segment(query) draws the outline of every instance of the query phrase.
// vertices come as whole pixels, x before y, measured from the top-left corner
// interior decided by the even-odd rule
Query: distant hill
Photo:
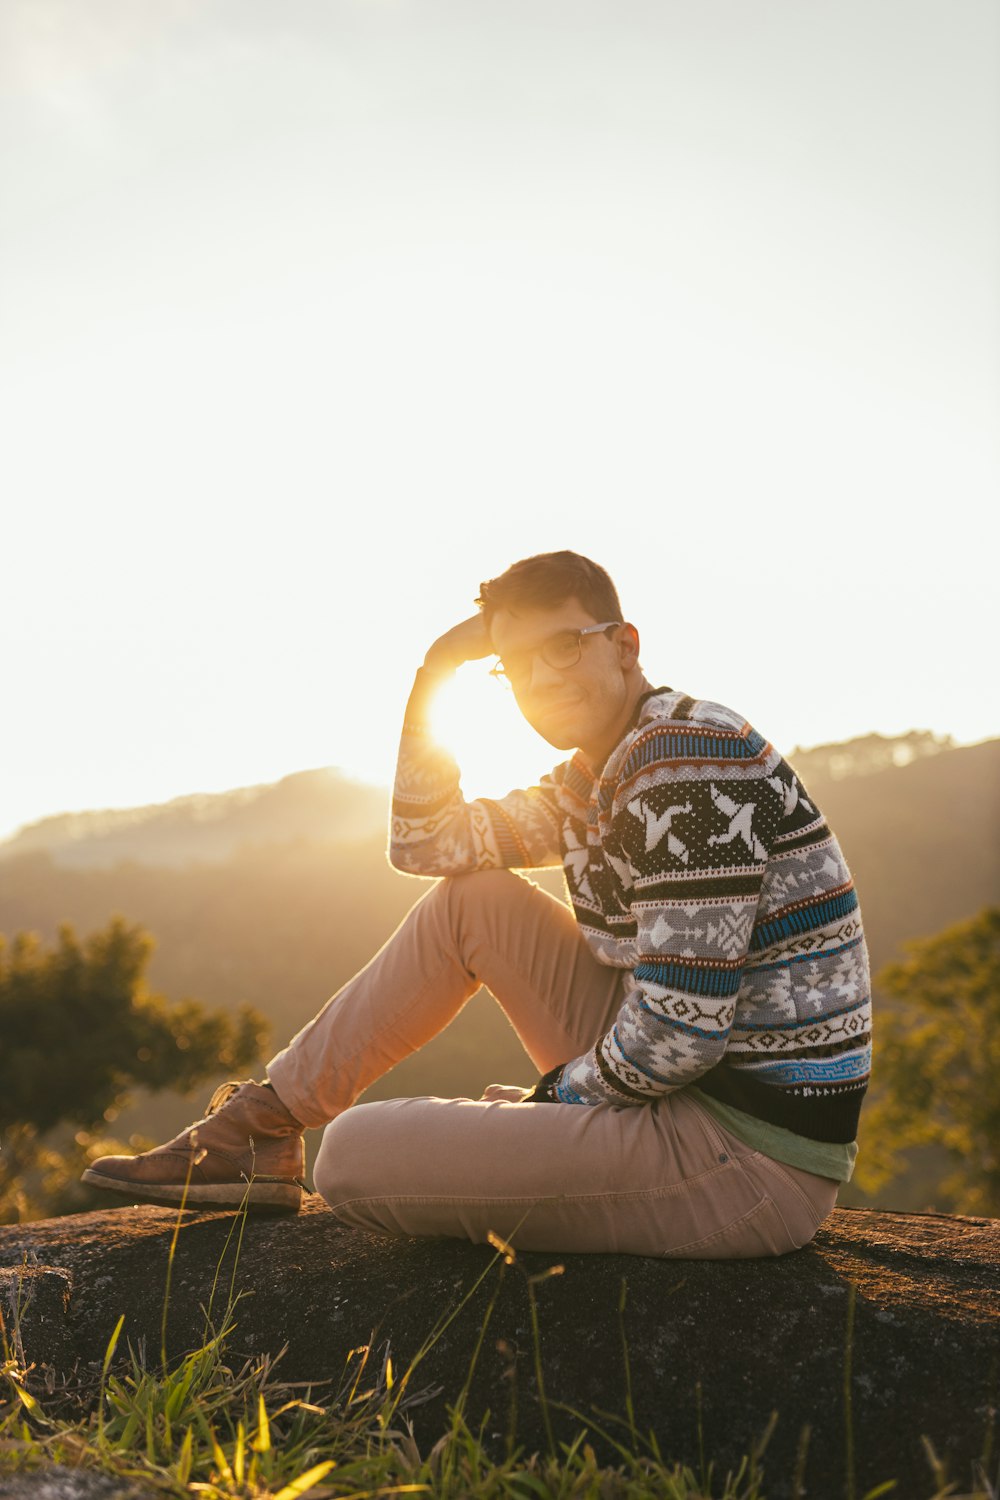
[[[892,737],[874,733],[847,741],[821,745],[810,748],[796,748],[786,756],[807,783],[825,782],[870,775],[887,769],[903,767],[956,747],[951,736],[939,736],[927,731],[911,731],[905,735]]]
[[[1000,738],[965,747],[939,745],[938,750],[916,754],[901,764],[883,756],[858,754],[851,746],[870,745],[870,740],[807,752],[794,752],[789,758],[837,834],[856,879],[874,971],[896,956],[904,942],[931,934],[1000,900]],[[834,774],[837,754],[857,765],[856,773]],[[911,735],[895,743],[903,757],[911,747]]]
[[[124,862],[180,868],[193,863],[225,861],[243,849],[295,840],[353,842],[384,832],[387,812],[386,790],[353,781],[328,768],[291,774],[278,782],[237,789],[220,794],[189,795],[161,804],[129,809],[67,813],[33,823],[0,844],[0,861],[44,851],[56,865],[77,868],[109,868]]]
[[[0,933],[32,929],[49,938],[67,920],[83,933],[104,925],[115,912],[148,928],[158,943],[150,974],[152,986],[174,998],[193,996],[212,1004],[253,1003],[269,1016],[275,1051],[378,949],[428,884],[392,871],[385,858],[386,792],[350,783],[332,771],[311,771],[265,786],[212,797],[188,798],[126,814],[87,814],[35,824],[2,847],[0,862]],[[857,881],[874,970],[898,955],[902,942],[931,934],[1000,899],[1000,739],[960,748],[941,740],[913,754],[912,735],[893,742],[877,737],[793,753],[790,758],[839,836]],[[480,994],[442,1036],[374,1086],[368,1098],[424,1093],[476,1095],[490,1081],[531,1083],[534,1075],[509,1025],[489,999]],[[167,1096],[142,1102],[114,1127],[162,1138],[190,1118],[191,1104]],[[555,895],[564,893],[560,871],[532,875]],[[921,1207],[921,1183],[896,1207]]]
[[[315,939],[297,928],[321,891],[329,911],[358,896],[367,915],[343,939],[354,955],[354,937],[382,935],[410,904],[420,886],[388,869],[384,859],[388,791],[356,782],[329,768],[290,774],[279,782],[126,810],[68,814],[37,821],[0,845],[0,933],[26,926],[51,934],[62,919],[84,928],[102,924],[114,910],[147,924],[158,940],[157,981],[166,988],[211,986],[204,998],[240,999],[221,978],[241,968],[234,951],[279,938],[273,924],[309,948]],[[873,963],[877,968],[896,954],[902,941],[930,934],[1000,898],[1000,738],[962,747],[923,731],[893,738],[877,735],[791,752],[789,758],[841,839],[859,888]],[[239,910],[267,894],[252,940]],[[199,913],[217,912],[203,933],[191,912],[196,890]],[[218,917],[222,910],[234,912],[233,924]],[[190,960],[177,972],[180,952]]]

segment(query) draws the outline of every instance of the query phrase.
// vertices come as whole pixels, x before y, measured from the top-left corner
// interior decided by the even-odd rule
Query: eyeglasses
[[[622,624],[616,620],[578,629],[560,631],[548,638],[537,647],[513,654],[505,660],[500,660],[490,673],[493,677],[510,685],[521,683],[530,676],[532,659],[537,653],[550,668],[561,671],[574,667],[581,659],[583,638],[600,634],[608,635]]]

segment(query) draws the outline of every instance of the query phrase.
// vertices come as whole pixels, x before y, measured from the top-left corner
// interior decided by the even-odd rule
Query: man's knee
[[[537,886],[506,868],[473,871],[442,877],[427,894],[414,912],[425,906],[425,915],[436,923],[441,922],[460,944],[467,937],[489,929],[499,913],[540,893]]]
[[[431,896],[443,901],[461,905],[509,899],[519,894],[531,884],[507,868],[497,868],[471,871],[443,877],[432,890]]]
[[[462,933],[476,933],[487,930],[502,930],[505,918],[519,924],[536,903],[548,904],[550,900],[538,885],[525,876],[505,868],[475,871],[443,878],[436,889],[437,899],[445,903],[451,930]]]

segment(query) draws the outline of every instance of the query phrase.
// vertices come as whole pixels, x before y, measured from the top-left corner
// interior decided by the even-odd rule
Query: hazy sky
[[[6,716],[0,756],[0,833],[52,811],[140,802],[265,780],[322,763],[388,780],[409,677],[433,636],[469,612],[480,581],[531,551],[570,545],[609,567],[642,634],[649,677],[737,707],[781,748],[919,726],[970,740],[1000,732],[995,686],[1000,300],[1000,12],[985,0],[230,0],[0,0],[0,568],[0,636]],[[508,737],[514,706],[477,672],[463,686],[476,736],[500,767],[466,745],[467,790],[502,791],[559,758],[533,736]]]

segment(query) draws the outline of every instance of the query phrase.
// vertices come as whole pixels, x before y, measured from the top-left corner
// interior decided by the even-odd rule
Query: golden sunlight
[[[461,770],[463,791],[466,797],[486,796],[498,797],[515,787],[531,785],[565,757],[539,737],[522,719],[512,694],[488,674],[492,661],[468,663],[440,689],[432,711],[432,727],[437,738],[455,757]]]

